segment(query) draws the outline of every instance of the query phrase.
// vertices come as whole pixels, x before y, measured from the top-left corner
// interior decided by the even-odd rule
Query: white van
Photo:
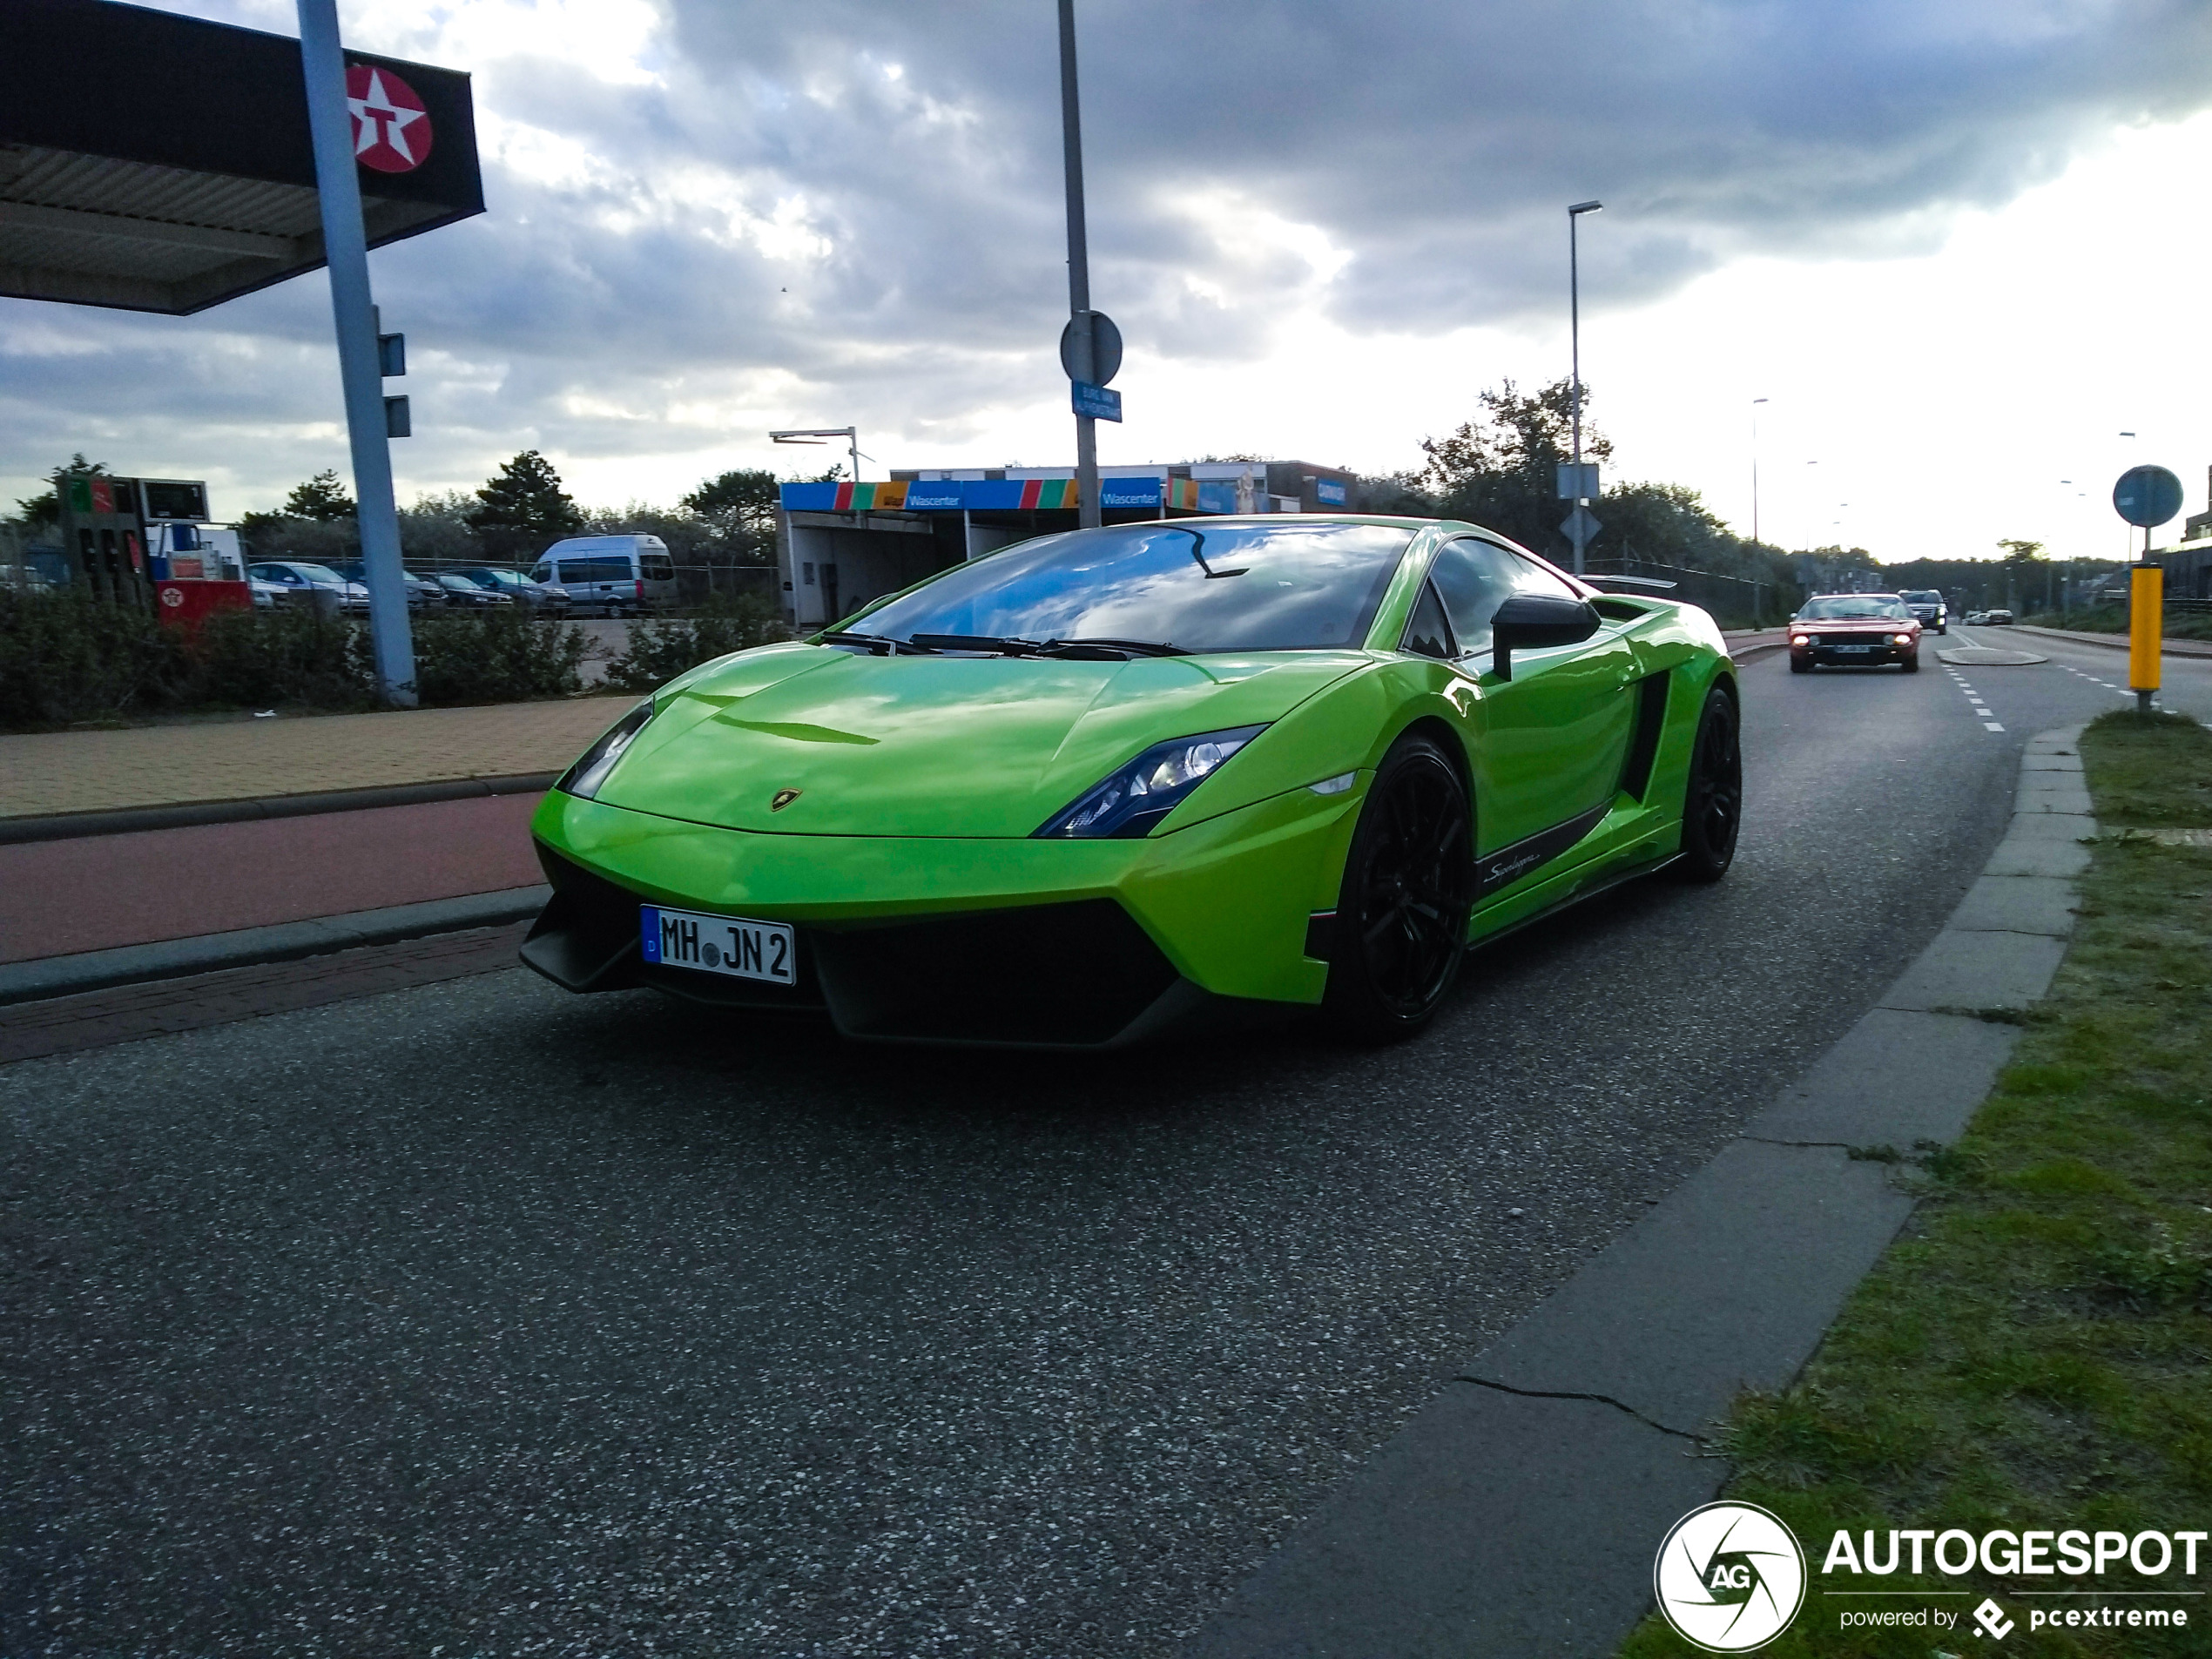
[[[678,593],[675,569],[665,543],[657,536],[640,533],[568,538],[550,546],[529,573],[533,581],[555,583],[566,590],[576,610],[604,610],[609,615],[637,614],[650,608],[664,608],[673,604]]]

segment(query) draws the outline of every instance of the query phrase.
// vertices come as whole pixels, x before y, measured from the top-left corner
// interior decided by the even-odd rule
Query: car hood
[[[1258,653],[1106,662],[944,656],[873,657],[833,648],[790,644],[739,654],[677,685],[597,795],[610,806],[736,829],[792,833],[978,838],[1025,838],[1082,792],[1153,743],[1211,731],[1268,723],[1368,660],[1361,652]]]
[[[1915,619],[1841,619],[1793,623],[1791,629],[1795,631],[1825,634],[1848,632],[1891,633],[1912,631],[1918,624]]]

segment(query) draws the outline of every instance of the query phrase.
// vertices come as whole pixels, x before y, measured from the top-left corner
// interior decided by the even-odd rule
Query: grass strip
[[[2013,1059],[1958,1144],[1902,1156],[1897,1170],[1924,1198],[1907,1228],[1856,1292],[1796,1385],[1779,1393],[1746,1393],[1718,1431],[1714,1449],[1735,1466],[1725,1495],[1766,1507],[1789,1523],[1810,1557],[1807,1602],[1790,1629],[1761,1652],[1771,1656],[2112,1656],[2212,1655],[2212,1599],[2028,1595],[2058,1589],[2212,1589],[2212,1546],[2201,1548],[2197,1577],[2140,1578],[2122,1563],[2101,1577],[1911,1575],[1822,1577],[1823,1555],[1838,1528],[1885,1547],[1890,1529],[2161,1531],[2212,1528],[2212,846],[2166,845],[2137,832],[2212,826],[2212,732],[2182,718],[2119,711],[2094,722],[2080,745],[2101,828],[2077,931],[2047,998],[2030,1011]],[[2030,1629],[2032,1608],[2188,1607],[2188,1629]],[[1841,1608],[1932,1606],[1955,1610],[1957,1629],[1840,1629]],[[1658,1659],[1696,1651],[1654,1615],[1630,1635],[1622,1659]],[[1824,1598],[1823,1588],[1967,1591],[1927,1601]],[[2016,1623],[2001,1642],[1976,1633],[1970,1610],[1993,1596]]]

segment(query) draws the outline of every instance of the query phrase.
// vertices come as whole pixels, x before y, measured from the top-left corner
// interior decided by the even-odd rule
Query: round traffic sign
[[[1116,326],[1104,313],[1094,310],[1090,314],[1096,373],[1090,382],[1103,387],[1110,383],[1121,366],[1123,358],[1123,341]],[[1059,345],[1060,356],[1065,373],[1071,381],[1085,379],[1075,360],[1075,320],[1072,317],[1063,328]]]
[[[2126,523],[2135,526],[2153,529],[2171,520],[2182,511],[2184,489],[2176,475],[2162,467],[2146,465],[2131,469],[2121,475],[2114,486],[2113,499],[2115,509]]]

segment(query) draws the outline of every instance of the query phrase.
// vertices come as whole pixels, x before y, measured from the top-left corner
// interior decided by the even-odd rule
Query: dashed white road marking
[[[1984,721],[1985,729],[1988,731],[2000,732],[2006,729],[2000,724],[1994,721]]]

